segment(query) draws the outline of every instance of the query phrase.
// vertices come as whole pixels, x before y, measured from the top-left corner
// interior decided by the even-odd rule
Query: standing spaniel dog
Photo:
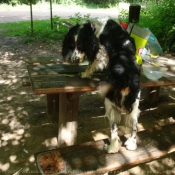
[[[107,69],[106,82],[101,88],[101,92],[105,97],[105,104],[106,114],[110,122],[111,130],[111,136],[110,145],[105,145],[105,150],[109,153],[114,153],[119,151],[121,145],[119,136],[118,135],[118,129],[117,125],[124,120],[126,125],[131,129],[131,136],[125,143],[126,148],[130,150],[135,150],[137,147],[136,137],[139,112],[139,101],[141,88],[140,83],[140,67],[137,65],[135,56],[136,50],[134,41],[127,32],[123,30],[119,23],[114,20],[110,19],[104,19],[100,20],[94,20],[79,24],[71,28],[67,34],[63,42],[63,51],[62,49],[63,58],[66,58],[69,52],[73,52],[72,53],[70,60],[77,63],[83,61],[86,56],[89,61],[86,71],[82,73],[82,77],[90,78],[94,71],[100,70]]]
[[[97,20],[92,20],[94,21],[83,21],[71,28],[65,37],[63,41],[62,53],[63,59],[64,60],[71,60],[72,63],[80,63],[84,61],[86,57],[87,58],[89,62],[89,64],[85,72],[83,72],[81,77],[84,78],[90,78],[93,73],[98,70],[103,70],[107,68],[108,62],[109,60],[108,55],[104,47],[99,42],[99,38],[96,36],[100,34],[99,33],[102,26],[102,23]]]

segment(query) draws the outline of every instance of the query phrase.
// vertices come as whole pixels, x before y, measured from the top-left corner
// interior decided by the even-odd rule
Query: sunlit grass
[[[16,22],[6,23],[2,23],[0,26],[0,31],[2,31],[3,32],[5,36],[13,36],[22,37],[22,36],[26,37],[25,40],[25,42],[43,41],[44,43],[47,39],[47,42],[52,40],[56,40],[58,41],[62,39],[67,31],[68,31],[68,28],[66,26],[62,25],[61,24],[58,32],[55,25],[53,31],[51,28],[51,24],[50,20],[38,20],[33,22],[33,31],[32,33],[31,27],[31,23],[30,21]]]
[[[24,43],[41,41],[42,42],[52,43],[54,41],[58,41],[63,39],[68,30],[68,28],[60,23],[59,25],[59,29],[58,31],[57,26],[54,22],[64,20],[57,16],[54,16],[53,19],[53,28],[51,28],[51,21],[49,20],[34,20],[33,22],[33,26],[32,28],[31,21],[13,22],[9,23],[1,23],[0,28],[0,32],[7,36],[24,37],[23,41]],[[74,24],[76,24],[80,19],[85,18],[90,18],[90,13],[86,16],[81,16],[80,12],[86,9],[110,10],[112,12],[116,12],[118,5],[116,4],[97,4],[89,3],[88,5],[84,3],[82,3],[78,5],[74,3],[68,1],[66,1],[70,3],[66,4],[54,4],[53,2],[52,9],[53,10],[66,9],[73,10],[77,9],[77,13],[73,16],[69,17],[68,21]],[[18,11],[22,10],[25,11],[30,12],[30,6],[28,5],[19,5],[17,4],[13,6],[11,5],[1,4],[0,6],[0,10],[5,11]],[[33,12],[34,11],[39,9],[42,10],[50,10],[50,5],[47,1],[47,3],[39,3],[35,5],[32,5]]]

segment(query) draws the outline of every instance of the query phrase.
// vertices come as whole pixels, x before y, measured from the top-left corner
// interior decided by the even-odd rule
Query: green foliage
[[[158,39],[163,49],[163,50],[167,50],[171,39],[174,34],[175,36],[175,9],[175,1],[173,0],[159,0],[159,4],[157,5],[156,3],[152,3],[149,5],[147,5],[147,8],[141,10],[140,21],[139,25],[142,27],[146,27],[150,29]]]
[[[48,41],[52,42],[54,40],[58,40],[56,41],[62,40],[65,34],[68,30],[66,26],[61,25],[59,31],[56,30],[56,26],[54,29],[55,30],[51,30],[50,24],[50,20],[43,20],[39,21],[34,21],[34,31],[35,32],[31,33],[30,23],[29,21],[25,22],[4,23],[3,22],[0,26],[0,31],[4,31],[5,29],[5,35],[8,36],[15,36],[24,37],[23,42],[35,42],[40,41],[44,42]]]
[[[65,21],[65,20],[66,19],[62,19],[59,17],[55,16],[53,19],[54,24],[54,28],[55,29],[51,30],[51,25],[50,20],[38,20],[33,22],[34,30],[33,34],[31,31],[30,21],[19,22],[7,23],[2,23],[0,26],[0,31],[5,31],[5,35],[8,36],[17,36],[25,38],[23,40],[24,43],[41,41],[42,42],[50,42],[59,41],[63,39],[65,35],[68,31],[68,27],[64,25],[63,21]],[[76,13],[74,17],[70,16],[70,18],[66,20],[66,21],[67,21],[74,25],[78,22],[83,19],[87,19],[91,16],[88,14],[82,17],[80,13]],[[55,23],[57,20],[59,27],[59,29],[57,29],[57,25]]]
[[[74,4],[81,6],[87,5],[86,6],[90,4],[96,5],[100,5],[107,6],[107,4],[115,4],[119,2],[119,0],[54,0],[53,2],[57,3],[58,4],[66,5],[66,6]],[[30,2],[30,0],[0,0],[0,5],[1,3],[14,4],[29,4]],[[31,0],[32,2],[32,4],[35,4],[41,1],[39,0]],[[45,2],[49,2],[51,0],[45,0]]]
[[[175,1],[173,0],[159,0],[157,4],[156,1],[150,1],[152,0],[148,1],[143,1],[141,10],[140,15],[140,19],[138,24],[137,25],[144,28],[149,28],[157,38],[160,44],[164,51],[168,50],[168,47],[171,40],[174,35],[175,37]],[[128,22],[129,20],[128,21],[129,12],[126,10],[121,10],[119,14],[119,19],[123,21]]]
[[[166,51],[169,45],[172,36],[175,36],[175,0],[159,0],[157,5],[156,0],[152,0],[146,1],[147,0],[142,0],[142,6],[140,14],[140,19],[137,25],[141,27],[149,28],[157,38],[164,51]],[[26,22],[20,22],[4,24],[0,24],[0,31],[6,31],[6,35],[11,36],[25,36],[25,42],[34,42],[38,41],[47,42],[51,42],[61,40],[63,39],[69,28],[62,24],[64,20],[59,17],[55,16],[53,19],[54,22],[57,21],[59,24],[59,31],[55,23],[54,24],[54,28],[52,31],[50,25],[50,20],[34,21],[34,32],[31,34],[30,21]],[[61,3],[68,3],[68,4],[72,2],[81,4],[83,6],[85,2],[90,2],[88,7],[98,8],[99,6],[112,7],[112,5],[108,3],[109,4],[98,4],[94,5],[93,3],[98,1],[92,0],[94,1],[86,0],[73,0],[75,1],[57,0]],[[81,20],[90,18],[90,14],[83,16],[82,17],[80,13],[76,13],[75,16],[70,16],[67,20],[74,25]],[[119,13],[119,19],[123,21],[128,22],[128,18],[129,14],[128,10],[121,10]],[[115,0],[116,4],[122,0]],[[111,2],[113,1],[107,0],[105,2]],[[141,0],[136,1],[140,3]],[[129,0],[124,1],[128,2]]]
[[[124,22],[128,22],[129,20],[129,12],[126,10],[123,9],[119,11],[119,17],[118,15],[119,20],[123,21]]]

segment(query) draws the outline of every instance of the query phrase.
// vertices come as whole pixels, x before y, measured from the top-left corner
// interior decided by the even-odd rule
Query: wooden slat
[[[64,76],[60,76],[57,80],[55,79],[53,80],[51,76],[45,77],[44,81],[34,81],[34,79],[32,78],[30,79],[34,82],[33,86],[35,95],[36,94],[45,94],[54,93],[71,92],[83,92],[96,90],[99,85],[100,81],[100,79],[82,79],[77,75],[72,76],[74,77]]]
[[[71,65],[67,64],[69,65],[63,64],[46,64],[44,65],[28,65],[27,68],[30,73],[30,75],[47,75],[52,74],[50,75],[59,74],[75,74],[81,72],[83,72],[86,68],[88,66],[84,65],[81,66],[77,65]]]
[[[104,74],[102,73],[96,73],[93,77],[92,79],[82,79],[79,74],[79,73],[84,71],[86,67],[86,64],[85,66],[73,65],[50,64],[48,65],[29,65],[27,66],[30,78],[32,82],[35,95],[36,94],[46,94],[55,93],[53,94],[64,92],[83,92],[96,90],[99,88],[100,84],[105,78]],[[141,77],[141,81],[142,87],[154,87],[163,86],[174,85],[175,83],[175,75],[170,77],[164,77],[158,80],[159,81],[154,81],[147,79],[142,73]]]
[[[47,114],[50,119],[58,118],[59,114],[59,94],[47,94]]]
[[[24,58],[25,63],[30,64],[49,64],[53,63],[56,64],[60,62],[60,59],[59,58],[51,57],[45,57],[41,56],[43,57],[36,57]]]
[[[133,151],[126,150],[126,148],[122,146],[119,152],[114,154],[107,154],[103,149],[105,143],[110,141],[104,140],[94,141],[72,146],[56,149],[60,152],[62,157],[66,164],[65,170],[71,174],[75,173],[76,174],[83,174],[88,175],[95,174],[104,173],[128,167],[137,165],[141,163],[150,161],[159,158],[175,151],[175,124],[169,125],[157,128],[146,130],[138,133],[138,146],[137,150]],[[123,137],[122,139],[123,143],[127,139]],[[38,163],[37,158],[38,152],[36,155],[36,161]]]
[[[22,86],[31,86],[31,84],[29,76],[24,76],[26,77],[22,77]]]
[[[94,79],[98,80],[103,81],[105,77],[104,76],[103,74],[94,76],[92,80],[82,79],[78,76],[80,75],[65,74],[57,75],[49,74],[51,75],[44,75],[32,76],[31,78],[34,83],[34,86],[38,92],[36,93],[38,94],[40,90],[40,93],[44,93],[45,90],[42,88],[52,88],[49,90],[54,90],[52,89],[58,87],[60,88],[60,92],[64,92],[66,86],[70,86],[74,87],[78,82],[79,88],[79,90],[76,91],[90,91],[98,89],[99,85],[98,83],[93,80]],[[175,84],[175,80],[169,80],[167,79],[163,80],[164,78],[161,79],[155,82],[147,79],[143,74],[141,77],[141,81],[142,87],[156,87],[163,86],[174,85]],[[22,80],[22,85],[25,86],[31,86],[30,78],[28,77],[23,77]],[[84,89],[80,89],[82,88],[82,84],[83,86],[84,84]],[[41,89],[43,89],[43,92],[41,92]],[[59,93],[57,90],[55,91]],[[69,84],[66,83],[68,82]]]
[[[153,81],[147,78],[146,77],[143,73],[141,76],[141,83],[142,87],[151,87],[162,86],[166,86],[175,85],[175,72],[170,71],[170,74],[171,72],[173,76],[168,76],[168,75],[167,73],[166,77],[163,77],[156,81]]]

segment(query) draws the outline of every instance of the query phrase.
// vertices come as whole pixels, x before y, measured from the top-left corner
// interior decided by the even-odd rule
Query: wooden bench
[[[64,162],[64,169],[61,171],[65,174],[78,174],[85,175],[102,174],[113,171],[118,172],[116,171],[123,168],[127,168],[138,165],[138,164],[148,162],[162,157],[175,151],[175,124],[171,124],[162,127],[152,128],[144,131],[138,132],[138,146],[137,150],[133,151],[126,150],[126,149],[123,145],[118,153],[112,154],[108,154],[103,150],[105,143],[109,143],[109,140],[107,139],[96,141],[89,142],[77,145],[70,146],[68,147],[60,148],[53,150],[49,150],[50,152],[55,151],[59,151]],[[35,156],[36,163],[40,171],[39,160],[40,155],[48,153],[48,149],[47,151],[36,153]],[[120,138],[124,144],[127,136],[124,136]],[[160,174],[162,172],[157,172]]]
[[[71,65],[59,64],[38,64],[36,65],[28,65],[27,67],[33,91],[35,95],[46,94],[47,96],[47,109],[48,115],[52,117],[56,117],[59,119],[58,134],[58,146],[65,146],[72,145],[76,142],[77,128],[77,121],[79,100],[79,96],[84,93],[90,91],[98,90],[105,77],[103,73],[97,73],[90,79],[84,79],[80,78],[79,73],[85,70],[86,66]],[[168,77],[164,77],[156,81],[152,81],[148,79],[142,74],[141,81],[142,87],[147,88],[147,100],[150,100],[152,102],[156,102],[158,98],[159,90],[161,86],[175,85],[175,77],[174,72],[170,71],[174,76]],[[65,133],[67,134],[65,137]]]

